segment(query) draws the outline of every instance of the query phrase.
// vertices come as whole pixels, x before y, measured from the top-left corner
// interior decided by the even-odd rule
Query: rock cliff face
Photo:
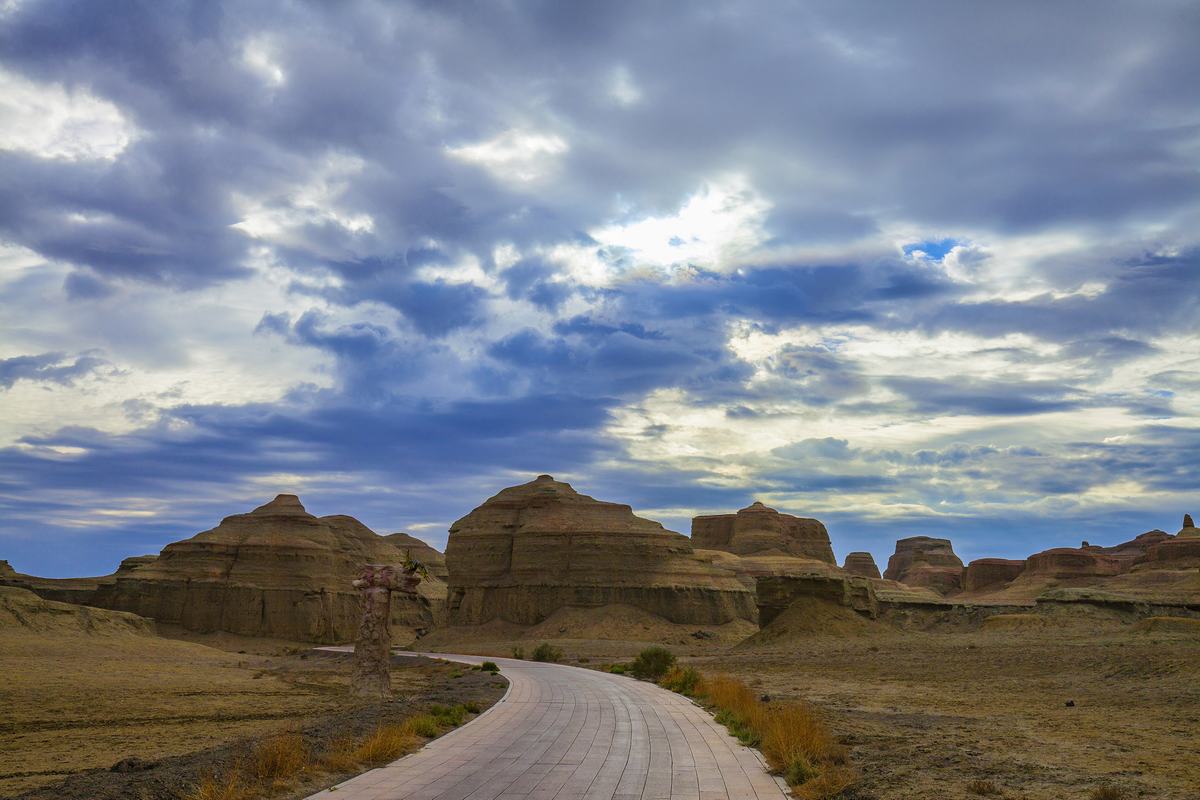
[[[851,575],[879,579],[881,575],[872,555],[868,552],[857,551],[847,554],[842,569]]]
[[[1122,561],[1103,552],[1101,548],[1054,548],[1029,556],[1024,574],[1029,577],[1038,576],[1058,578],[1101,577],[1117,575],[1122,571]]]
[[[634,606],[680,624],[718,624],[755,617],[754,594],[729,571],[696,555],[688,537],[666,530],[658,523],[635,516],[629,506],[599,501],[576,492],[571,486],[544,475],[529,483],[505,489],[451,526],[445,559],[450,573],[449,613],[451,625],[475,625],[498,619],[525,625],[536,624],[563,607],[591,608],[614,604]]]
[[[740,555],[764,555],[793,556],[818,560],[831,564],[836,564],[828,533],[824,525],[816,519],[801,518],[779,512],[757,501],[733,514],[712,515],[695,517],[692,521],[692,545],[698,549],[720,550]]]
[[[927,587],[944,594],[961,588],[963,564],[953,550],[950,540],[921,536],[897,540],[895,553],[891,556],[883,578],[916,587]]]
[[[1017,578],[1024,570],[1026,566],[1025,560],[1013,560],[998,558],[985,558],[972,561],[968,564],[963,573],[963,589],[967,592],[979,591],[984,589],[999,588]]]
[[[1191,516],[1185,513],[1181,530],[1174,537],[1166,536],[1150,545],[1144,558],[1147,566],[1154,567],[1164,566],[1185,568],[1195,565],[1200,567],[1200,530],[1193,525]]]
[[[411,557],[426,566],[432,576],[436,577],[443,581],[447,581],[448,573],[444,555],[425,542],[404,532],[383,535],[383,539],[403,553],[411,553]]]
[[[319,518],[308,513],[295,495],[282,495],[249,513],[227,517],[216,528],[167,546],[157,558],[127,559],[113,577],[97,586],[92,605],[130,612],[197,631],[226,631],[239,634],[318,642],[352,641],[360,619],[359,599],[351,584],[364,563],[398,564],[404,554],[352,517],[336,515]],[[392,624],[410,631],[429,628],[438,620],[445,594],[445,585],[434,578],[423,583],[417,600],[398,596],[392,611]]]

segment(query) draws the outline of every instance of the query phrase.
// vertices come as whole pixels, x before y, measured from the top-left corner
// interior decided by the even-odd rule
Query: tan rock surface
[[[964,570],[963,577],[963,589],[967,592],[976,592],[985,589],[999,588],[1009,583],[1015,579],[1024,571],[1026,564],[1025,560],[1014,560],[998,558],[983,558],[971,561]]]
[[[127,559],[114,576],[97,587],[91,604],[131,612],[200,632],[224,631],[244,635],[317,642],[341,642],[353,639],[360,620],[359,599],[351,584],[364,563],[401,563],[403,554],[354,518],[341,515],[314,517],[294,495],[283,495],[249,513],[227,517],[216,528],[167,546],[156,559]],[[444,582],[433,579],[423,583],[419,599],[398,596],[392,610],[392,624],[410,634],[431,627],[439,618],[445,595]]]
[[[383,539],[403,553],[411,553],[412,558],[422,563],[428,570],[430,575],[444,581],[448,580],[448,572],[443,554],[424,541],[405,532],[398,532],[384,535]]]
[[[848,574],[877,579],[881,578],[881,574],[870,552],[857,551],[847,554],[842,567]]]
[[[802,518],[782,513],[757,501],[733,514],[699,516],[692,519],[692,545],[699,549],[727,551],[739,555],[792,556],[810,558],[832,564],[836,564],[826,527],[816,519]]]
[[[950,540],[923,536],[916,536],[896,541],[896,552],[891,557],[883,577],[889,580],[897,581],[913,587],[926,587],[944,594],[961,588],[963,564],[953,550]]]
[[[1033,555],[1028,558],[1025,572],[1027,576],[1041,576],[1059,578],[1084,577],[1103,577],[1117,575],[1123,570],[1121,560],[1103,552],[1098,548],[1091,549],[1081,548],[1053,548]]]
[[[524,625],[535,625],[563,607],[593,608],[613,604],[629,605],[681,624],[722,624],[738,619],[754,619],[754,594],[732,573],[695,554],[688,537],[666,530],[658,523],[635,516],[628,505],[598,501],[545,474],[528,483],[505,489],[451,526],[445,559],[450,575],[449,613],[451,625],[474,626],[498,619]]]

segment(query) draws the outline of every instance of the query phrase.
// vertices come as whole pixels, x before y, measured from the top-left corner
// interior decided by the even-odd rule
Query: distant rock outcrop
[[[0,560],[0,577],[12,577],[17,574],[10,564],[7,560]]]
[[[827,529],[819,520],[786,515],[757,501],[733,514],[699,516],[692,519],[692,544],[696,549],[719,550],[744,556],[753,555],[773,555],[809,558],[832,564],[836,564]]]
[[[1031,577],[1037,576],[1059,578],[1102,577],[1118,575],[1122,570],[1122,560],[1105,553],[1102,548],[1088,548],[1054,548],[1032,555],[1028,558],[1024,576]]]
[[[1174,536],[1166,536],[1150,545],[1144,558],[1147,567],[1186,568],[1200,565],[1200,530],[1193,525],[1191,515],[1185,514],[1181,530]]]
[[[856,551],[847,554],[842,567],[848,574],[865,577],[879,579],[881,574],[870,552]]]
[[[497,619],[524,625],[537,624],[563,607],[593,608],[619,603],[644,610],[676,623],[707,625],[755,618],[754,595],[732,572],[696,555],[689,538],[633,514],[629,505],[598,501],[545,474],[530,482],[503,490],[451,526],[445,557],[450,576],[449,614],[452,625],[477,625]]]
[[[961,560],[953,551],[950,540],[923,536],[917,536],[898,540],[895,553],[891,557],[883,577],[909,586],[929,588],[944,594],[961,588],[963,567]]]
[[[251,512],[227,517],[216,528],[166,546],[159,556],[142,556],[125,559],[115,574],[101,578],[56,580],[20,576],[20,583],[44,597],[133,613],[200,632],[226,631],[237,634],[326,643],[352,641],[360,621],[359,598],[352,584],[363,564],[400,564],[404,553],[352,517],[337,515],[318,518],[308,513],[295,495],[282,495]],[[392,624],[410,634],[428,629],[444,617],[445,583],[433,577],[422,583],[419,597],[398,595],[392,609]]]
[[[398,532],[385,535],[382,538],[402,552],[410,553],[412,558],[422,563],[429,571],[430,575],[444,581],[448,579],[448,571],[446,567],[445,556],[440,552],[425,542],[404,532]]]
[[[971,561],[966,567],[963,573],[963,589],[967,592],[975,592],[987,588],[999,588],[1017,578],[1024,570],[1026,566],[1026,560],[1014,560],[998,558],[984,558]]]
[[[1190,514],[1184,513],[1182,527],[1184,530],[1189,529],[1196,529],[1192,518]]]

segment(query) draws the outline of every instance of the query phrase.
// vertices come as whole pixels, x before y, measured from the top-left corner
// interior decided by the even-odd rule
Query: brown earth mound
[[[0,634],[7,636],[15,634],[46,634],[58,636],[88,635],[93,636],[132,635],[153,636],[154,629],[151,621],[133,614],[47,600],[26,589],[0,585]]]
[[[733,514],[699,516],[692,519],[692,545],[698,549],[721,550],[740,555],[776,555],[809,558],[832,564],[836,564],[826,528],[819,520],[783,514],[757,501]]]
[[[1020,575],[1025,568],[1026,564],[1025,560],[1013,560],[997,558],[984,558],[971,561],[965,569],[963,575],[963,589],[967,592],[973,592],[982,590],[986,588],[998,588],[1009,583]]]
[[[878,635],[888,630],[879,623],[871,621],[850,608],[835,602],[815,597],[799,597],[757,632],[738,645],[736,649],[741,650],[784,645],[800,642],[817,636],[852,637]]]
[[[850,574],[877,579],[881,578],[881,574],[872,556],[869,552],[858,551],[847,554],[842,568]]]
[[[617,604],[638,608],[682,625],[716,625],[755,618],[753,593],[732,573],[695,554],[688,537],[666,530],[658,523],[635,516],[627,505],[599,501],[576,492],[571,486],[544,475],[529,483],[505,489],[451,526],[445,559],[450,573],[449,617],[452,625],[478,625],[497,619],[524,625],[536,625],[563,607],[593,608]]]
[[[359,598],[351,583],[364,563],[400,563],[403,553],[352,517],[339,515],[318,518],[308,513],[295,495],[283,495],[249,513],[227,517],[216,528],[166,546],[158,557],[146,556],[126,559],[115,574],[97,579],[52,580],[19,576],[4,581],[21,583],[42,596],[133,613],[198,632],[224,631],[244,635],[327,643],[352,641],[360,619]],[[444,616],[445,583],[433,576],[422,582],[417,598],[395,594],[391,617],[399,642],[433,626]]]
[[[398,532],[382,536],[382,538],[403,553],[409,553],[413,559],[418,561],[427,567],[431,575],[445,582],[448,578],[448,572],[443,554],[422,540],[403,532]]]
[[[999,614],[987,617],[982,622],[982,628],[986,631],[1029,631],[1042,630],[1050,625],[1050,620],[1046,617],[1031,613],[1029,614]]]
[[[963,564],[953,550],[950,540],[921,536],[897,540],[895,553],[891,556],[883,578],[916,587],[926,587],[943,594],[961,589]]]

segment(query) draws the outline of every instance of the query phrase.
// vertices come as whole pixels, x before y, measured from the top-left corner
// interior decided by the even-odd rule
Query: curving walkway
[[[505,697],[470,723],[430,742],[421,750],[312,796],[310,800],[597,800],[781,800],[788,795],[767,771],[758,753],[737,743],[708,713],[683,697],[646,682],[575,667],[499,658],[429,653],[404,653],[478,664],[487,659],[497,662],[510,685]]]

